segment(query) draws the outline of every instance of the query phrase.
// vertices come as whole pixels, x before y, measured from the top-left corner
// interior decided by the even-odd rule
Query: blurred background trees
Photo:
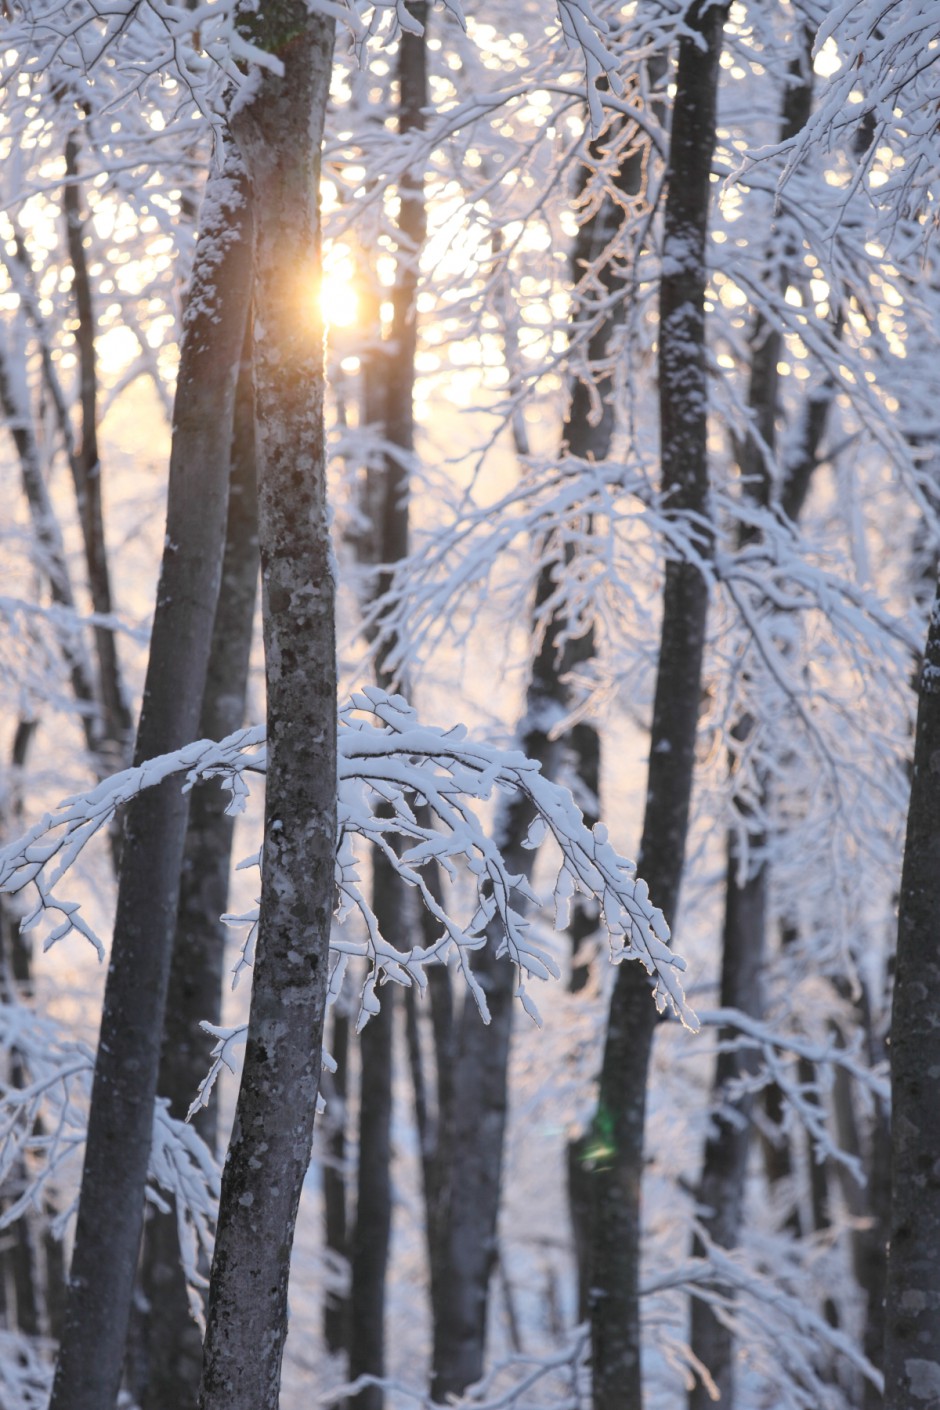
[[[508,796],[480,813],[521,886],[531,930],[567,981],[539,994],[545,1026],[533,1025],[494,920],[467,970],[489,1005],[488,1029],[455,964],[430,966],[423,997],[355,957],[333,985],[326,1100],[300,1214],[282,1405],[364,1374],[445,1399],[502,1365],[492,1393],[564,1403],[593,1362],[596,1405],[880,1405],[890,1138],[886,1046],[918,675],[937,562],[937,367],[935,23],[926,4],[595,5],[496,2],[462,21],[454,8],[352,9],[339,30],[322,153],[323,290],[308,282],[327,325],[327,436],[339,598],[341,698],[368,682],[402,692],[428,720],[531,755],[638,866],[669,921],[701,1033],[659,1017],[642,964],[610,965],[604,918],[579,894],[553,916],[539,907],[555,858],[524,798]],[[31,0],[4,14],[0,274],[0,469],[6,485],[0,647],[4,842],[65,795],[91,787],[131,761],[159,557],[173,396],[213,153],[219,151],[231,11],[121,2],[106,14]],[[2,898],[3,1092],[0,1403],[41,1404],[51,1343],[61,1332],[62,1278],[87,1090],[41,1054],[93,1040],[101,994],[73,939],[41,961],[19,928],[27,893]],[[222,974],[250,957],[256,881],[228,868],[257,848],[198,786],[180,875],[170,1012],[157,1091],[181,1120],[217,1039],[242,1021],[245,983],[231,997]],[[228,538],[212,529],[223,585],[203,686],[184,689],[195,735],[225,736],[262,712],[258,647],[248,665],[256,577],[251,380],[246,357],[225,419],[206,426],[230,478]],[[199,1290],[175,1268],[176,1227],[154,1190],[124,1382],[146,1410],[196,1404]],[[441,925],[400,878],[393,844],[360,858],[383,937],[398,951],[434,946]],[[106,934],[132,866],[114,826],[110,844],[81,857],[83,909]],[[463,904],[468,883],[445,865],[424,873],[440,906]],[[201,1133],[223,1151],[233,1103],[223,1079]],[[349,1397],[372,1410],[404,1393],[368,1383]],[[335,925],[336,954],[361,944],[355,913]]]

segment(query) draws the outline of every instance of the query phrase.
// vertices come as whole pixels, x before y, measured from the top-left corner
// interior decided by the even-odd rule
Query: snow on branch
[[[60,919],[43,941],[45,950],[74,930],[85,936],[103,958],[104,946],[80,912],[79,903],[56,895],[55,889],[92,838],[109,823],[116,811],[144,789],[154,786],[175,775],[184,775],[184,788],[190,788],[197,778],[218,777],[233,795],[229,810],[237,812],[248,790],[241,775],[251,771],[263,771],[263,728],[242,729],[218,744],[203,740],[110,777],[91,790],[65,799],[54,814],[47,814],[22,836],[0,850],[0,892],[18,893],[31,883],[36,892],[35,904],[22,921],[21,928],[28,931],[42,919]]]
[[[654,1274],[641,1291],[647,1298],[672,1286],[707,1303],[749,1350],[749,1370],[774,1388],[774,1403],[781,1410],[813,1410],[827,1401],[821,1363],[834,1357],[839,1365],[860,1375],[881,1391],[883,1387],[882,1375],[863,1353],[853,1336],[829,1322],[817,1309],[819,1288],[805,1286],[805,1274],[791,1250],[783,1253],[779,1239],[767,1240],[752,1230],[744,1247],[729,1252],[710,1239],[706,1230],[697,1224],[696,1233],[705,1255],[676,1268]],[[706,1369],[692,1360],[689,1348],[685,1347],[685,1359],[700,1375]]]
[[[512,958],[519,975],[517,995],[528,1013],[538,1019],[525,982],[558,974],[553,959],[535,944],[522,909],[536,899],[524,877],[509,873],[477,810],[497,792],[524,793],[536,816],[526,843],[534,848],[549,834],[560,849],[560,862],[554,888],[557,923],[563,927],[570,899],[578,891],[596,899],[609,935],[612,961],[640,960],[653,978],[653,994],[660,1011],[669,1006],[684,1023],[697,1027],[679,981],[685,963],[668,948],[669,930],[631,863],[614,851],[601,824],[589,830],[569,791],[543,777],[538,765],[517,752],[470,740],[463,726],[447,729],[423,725],[403,698],[370,687],[355,695],[340,715],[338,776],[339,812],[336,875],[340,917],[356,910],[365,922],[365,941],[334,940],[341,964],[352,954],[368,955],[373,968],[362,999],[365,1016],[377,1009],[376,985],[387,980],[424,989],[423,966],[455,957],[485,1019],[487,1002],[470,969],[469,954],[486,943],[487,926],[495,919],[502,935],[499,950]],[[200,741],[116,775],[86,793],[73,796],[0,853],[0,891],[18,892],[32,886],[36,900],[23,921],[24,929],[51,920],[45,948],[77,930],[103,954],[103,947],[75,901],[59,890],[63,880],[87,843],[135,794],[177,775],[187,789],[199,779],[216,778],[232,793],[231,811],[240,808],[247,790],[246,775],[264,771],[264,731],[258,727],[237,732],[221,742]],[[354,842],[357,838],[382,851],[440,925],[440,939],[429,947],[400,952],[383,938],[360,886]],[[425,873],[432,863],[453,879],[469,877],[474,894],[470,914],[459,919],[436,899]]]
[[[85,1043],[66,1037],[57,1024],[19,1003],[0,1004],[0,1188],[6,1193],[0,1212],[0,1232],[13,1224],[31,1208],[56,1208],[57,1200],[48,1196],[64,1187],[77,1189],[87,1130],[87,1118],[94,1066],[94,1053]],[[203,1313],[198,1289],[206,1284],[199,1268],[211,1258],[212,1232],[220,1189],[220,1170],[214,1156],[193,1127],[171,1116],[165,1099],[157,1098],[149,1170],[148,1198],[165,1212],[169,1207],[158,1190],[174,1200],[183,1268],[192,1312],[198,1321]],[[77,1193],[70,1203],[58,1209],[51,1228],[60,1237],[77,1207]]]
[[[577,891],[595,897],[609,934],[612,960],[639,959],[653,977],[656,1002],[661,1011],[668,1005],[686,1024],[698,1026],[686,1003],[678,975],[686,965],[668,948],[668,928],[631,863],[615,852],[601,823],[589,830],[569,791],[543,777],[539,766],[520,753],[469,740],[463,726],[448,730],[422,725],[404,699],[371,687],[356,695],[341,715],[339,884],[345,911],[354,906],[365,916],[371,936],[378,932],[357,885],[348,834],[359,834],[381,849],[442,926],[441,940],[429,950],[413,950],[405,956],[387,946],[382,958],[387,977],[424,986],[419,966],[455,952],[485,1018],[485,1000],[470,972],[466,952],[484,944],[486,927],[496,916],[504,937],[500,947],[518,967],[520,998],[529,1013],[537,1016],[523,985],[527,977],[546,978],[557,972],[552,959],[532,943],[528,924],[513,900],[537,900],[523,877],[507,873],[503,859],[471,805],[489,800],[495,790],[524,793],[537,816],[525,844],[535,848],[551,834],[562,856],[554,888],[557,925],[565,926],[570,897]],[[452,878],[459,860],[476,881],[476,910],[463,926],[434,900],[421,869],[433,860]],[[388,843],[392,833],[408,843],[399,858]],[[418,813],[423,804],[432,817],[429,824]],[[378,727],[360,714],[366,711],[380,721]],[[383,804],[382,816],[373,811],[376,802]]]
[[[587,1400],[587,1361],[589,1346],[589,1328],[585,1324],[575,1329],[557,1349],[543,1355],[517,1354],[494,1365],[480,1382],[468,1389],[463,1398],[451,1401],[456,1406],[472,1406],[476,1410],[514,1410],[537,1405],[543,1410],[581,1410]],[[323,1398],[324,1405],[333,1405],[372,1385],[428,1409],[434,1405],[425,1391],[397,1380],[363,1374],[354,1381],[331,1389]]]
[[[872,127],[872,138],[851,182],[846,183],[843,209],[847,208],[849,195],[862,186],[875,208],[888,216],[888,229],[896,219],[911,221],[922,236],[932,233],[938,218],[934,185],[936,108],[940,90],[940,28],[933,0],[843,0],[830,8],[817,34],[815,56],[829,49],[830,71],[817,109],[797,137],[778,149],[788,157],[781,187],[818,147],[831,149],[852,142],[863,114]]]
[[[801,1035],[785,1032],[733,1008],[723,1008],[698,1013],[702,1028],[721,1028],[720,1050],[757,1052],[761,1064],[754,1073],[743,1076],[725,1092],[729,1101],[735,1100],[745,1086],[751,1093],[775,1084],[783,1095],[788,1109],[803,1126],[812,1144],[817,1162],[831,1160],[845,1167],[860,1186],[865,1184],[864,1170],[858,1158],[840,1147],[833,1139],[822,1096],[836,1068],[840,1068],[863,1089],[886,1106],[890,1106],[890,1084],[886,1070],[871,1067],[859,1059],[857,1041],[853,1047],[841,1047],[834,1036],[825,1042],[815,1042]],[[800,1062],[810,1065],[815,1075],[811,1084],[801,1080],[798,1074]]]

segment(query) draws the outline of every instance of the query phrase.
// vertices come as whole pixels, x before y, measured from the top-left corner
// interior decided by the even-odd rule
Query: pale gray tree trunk
[[[117,909],[95,1073],[66,1317],[50,1410],[106,1410],[114,1404],[119,1387],[140,1238],[167,985],[175,924],[188,801],[176,780],[142,793],[128,806]],[[171,454],[166,536],[135,757],[137,762],[181,747],[197,736],[222,560],[228,492],[229,438],[217,430],[230,424],[250,290],[248,213],[239,166],[232,158],[208,185],[182,348]]]
[[[195,785],[191,795],[158,1084],[159,1096],[169,1099],[171,1115],[183,1121],[211,1062],[212,1038],[199,1027],[201,1020],[220,1024],[226,936],[221,916],[227,911],[234,821],[225,811],[229,796],[213,780]],[[222,739],[244,724],[258,574],[258,523],[254,444],[254,396],[249,340],[239,374],[233,427],[228,517],[222,575],[199,730],[200,737]],[[150,1210],[145,1227],[140,1279],[145,1304],[136,1337],[139,1366],[137,1398],[142,1410],[185,1410],[196,1405],[202,1364],[202,1334],[191,1314],[181,1262],[175,1210]],[[218,1103],[211,1102],[194,1113],[193,1124],[212,1150],[217,1146]]]
[[[680,40],[665,208],[660,310],[659,384],[663,496],[667,510],[698,517],[700,553],[710,552],[707,428],[708,389],[704,308],[711,161],[714,148],[719,62],[727,6],[695,2],[685,18],[690,33]],[[622,964],[612,998],[592,1140],[585,1152],[593,1173],[593,1248],[591,1306],[594,1410],[641,1410],[642,1394],[639,1303],[640,1213],[647,1078],[656,1015],[648,977],[640,964]],[[647,797],[637,868],[671,926],[675,919],[683,867],[694,764],[708,593],[699,569],[692,562],[667,562],[659,665],[654,700]]]
[[[200,1405],[205,1410],[276,1410],[287,1321],[287,1289],[296,1212],[310,1157],[324,1025],[336,849],[336,741],[335,584],[328,516],[323,401],[322,323],[310,281],[320,270],[319,153],[331,73],[334,25],[300,0],[285,0],[255,13],[243,4],[238,21],[250,42],[279,56],[284,71],[256,70],[252,90],[233,119],[257,210],[255,253],[255,373],[262,599],[267,691],[267,774],[261,900],[245,1060],[223,1181],[210,1288]]]
[[[885,1351],[885,1410],[924,1410],[940,1402],[940,1181],[937,1162],[940,1149],[940,1108],[935,1099],[935,1073],[940,1070],[940,1029],[936,1020],[940,991],[940,962],[935,934],[940,909],[940,789],[937,778],[940,755],[940,586],[938,582],[920,676],[913,772],[899,905],[897,953],[890,1044],[892,1099],[892,1187],[887,1272]]]

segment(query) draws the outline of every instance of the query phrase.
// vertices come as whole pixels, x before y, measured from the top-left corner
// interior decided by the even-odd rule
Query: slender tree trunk
[[[227,911],[234,821],[226,812],[227,796],[214,782],[202,782],[192,792],[181,878],[178,912],[157,1091],[170,1102],[171,1115],[183,1120],[209,1066],[212,1041],[199,1027],[201,1019],[220,1024],[226,931],[220,917]],[[257,489],[254,450],[254,395],[249,340],[238,378],[232,442],[231,471],[225,551],[199,733],[203,738],[222,739],[244,723],[258,573]],[[175,1210],[166,1213],[153,1209],[145,1226],[141,1279],[145,1303],[140,1330],[141,1371],[138,1398],[142,1410],[185,1410],[196,1405],[202,1362],[202,1334],[190,1310],[180,1255]],[[217,1143],[217,1102],[197,1110],[192,1122],[211,1149]]]
[[[760,796],[756,807],[736,793],[733,802],[741,822],[728,832],[720,1004],[760,1018],[763,1006],[761,983],[766,951],[768,866],[766,832],[755,816],[765,816],[770,803],[768,779],[763,771],[759,780]],[[725,1249],[736,1247],[743,1218],[745,1182],[750,1141],[751,1096],[728,1096],[757,1063],[753,1050],[733,1048],[731,1031],[721,1030],[720,1041],[729,1045],[718,1055],[712,1088],[710,1127],[704,1149],[698,1195],[699,1221],[708,1240]],[[748,404],[753,427],[737,449],[743,497],[766,510],[776,497],[774,471],[781,331],[758,314],[751,338],[752,356]],[[692,1295],[690,1311],[690,1346],[696,1360],[706,1367],[723,1406],[732,1410],[734,1399],[734,1339],[729,1328],[703,1299]],[[792,64],[784,96],[781,142],[800,132],[809,115],[812,94],[811,33],[805,30],[803,55]],[[715,1390],[698,1376],[689,1392],[689,1410],[710,1410]],[[755,722],[745,714],[732,729],[732,736],[740,745],[751,735]],[[692,1244],[693,1256],[703,1257],[707,1247],[697,1233]],[[742,546],[754,533],[743,530],[739,536]]]
[[[43,1200],[43,1208],[26,1210],[0,1242],[0,1322],[7,1331],[18,1331],[28,1336],[55,1335],[58,1329],[53,1320],[64,1280],[58,1241],[51,1240],[49,1225],[54,1211]],[[31,940],[19,930],[23,912],[20,898],[5,895],[0,902],[0,1004],[9,1006],[32,1002],[34,995]],[[22,718],[17,725],[11,750],[9,799],[2,819],[5,832],[23,829],[21,777],[38,722],[32,718]],[[5,1056],[3,1082],[19,1091],[29,1086],[31,1079],[25,1058],[15,1046]],[[22,1157],[5,1174],[0,1208],[17,1198],[30,1181],[30,1171]]]
[[[447,1208],[446,1193],[452,1156],[457,1050],[453,987],[449,970],[433,966],[428,972],[428,992],[434,1056],[434,1082],[423,1086],[426,1099],[433,1094],[433,1108],[430,1100],[415,1104],[423,1168],[432,1321],[443,1294],[442,1277],[446,1271],[441,1254],[445,1247]],[[434,944],[437,928],[430,912],[422,907],[421,918],[424,945]],[[439,877],[434,876],[435,898],[440,904],[443,900]]]
[[[338,1010],[341,997],[332,1008],[332,1030],[329,1050],[336,1064],[336,1071],[321,1078],[326,1105],[322,1126],[326,1149],[323,1173],[324,1199],[324,1237],[331,1265],[330,1274],[337,1279],[349,1260],[347,1205],[347,1163],[346,1136],[350,1022],[347,1012]],[[348,1294],[335,1286],[327,1286],[324,1292],[323,1313],[323,1334],[327,1349],[334,1354],[347,1351],[349,1346],[349,1322],[350,1310]]]
[[[21,404],[17,392],[18,379],[10,364],[10,353],[0,344],[0,403],[18,453],[23,487],[37,544],[37,558],[40,569],[48,579],[51,600],[75,613],[75,598],[61,533],[42,471],[41,454],[29,408]],[[104,737],[90,665],[76,625],[59,628],[58,635],[62,654],[68,669],[71,688],[79,711],[87,749],[98,779],[104,779],[109,771],[104,748]]]
[[[458,1027],[454,1070],[453,1131],[443,1148],[450,1153],[449,1178],[442,1187],[441,1236],[434,1286],[434,1334],[431,1397],[442,1404],[452,1395],[458,1395],[482,1377],[489,1281],[496,1262],[496,1237],[508,1097],[507,1073],[514,981],[513,969],[507,958],[495,958],[495,937],[489,935],[473,971],[485,993],[491,1016],[490,1026],[484,1026],[471,999],[465,999]]]
[[[668,510],[697,517],[701,553],[708,554],[707,374],[704,324],[705,255],[720,53],[727,6],[694,3],[685,19],[691,34],[680,41],[664,218],[663,273],[660,297],[659,384],[663,497]],[[586,1156],[593,1168],[592,1352],[594,1410],[639,1410],[642,1404],[641,1353],[639,1308],[640,1208],[648,1063],[656,1018],[648,978],[640,965],[622,964],[612,997],[594,1129]],[[692,784],[708,593],[699,569],[688,561],[669,561],[666,568],[660,656],[654,701],[647,797],[638,869],[670,925],[675,921],[682,873]]]
[[[354,1230],[351,1243],[351,1289],[349,1315],[349,1372],[351,1381],[364,1374],[383,1377],[385,1370],[385,1313],[386,1279],[392,1212],[391,1182],[390,1178],[394,994],[390,985],[383,992],[381,1009],[362,1030],[359,1041],[360,1065],[359,1143]],[[372,906],[383,937],[398,948],[405,948],[408,940],[402,911],[404,902],[397,872],[385,857],[373,852]],[[381,1410],[385,1400],[382,1388],[372,1385],[349,1399],[360,1410]]]
[[[79,145],[74,133],[66,141],[65,160],[67,180],[63,190],[63,206],[78,325],[76,335],[80,377],[81,440],[71,462],[84,544],[89,587],[95,613],[107,618],[114,610],[104,524],[101,466],[97,435],[97,326],[85,248],[78,163]],[[131,748],[132,718],[123,688],[114,629],[98,624],[95,634],[105,737],[113,750],[112,771],[125,765]]]
[[[940,1180],[937,1173],[940,1144],[940,1109],[934,1099],[934,1073],[940,1070],[940,1032],[936,1020],[940,980],[940,962],[936,941],[936,919],[940,905],[940,790],[936,781],[940,754],[940,586],[938,582],[921,672],[913,771],[899,907],[897,952],[891,1030],[892,1131],[891,1206],[887,1270],[885,1357],[885,1410],[923,1410],[940,1399]]]
[[[627,318],[631,282],[623,270],[626,252],[619,248],[616,261],[611,255],[624,221],[624,204],[650,200],[651,142],[640,130],[622,158],[614,183],[617,197],[608,194],[594,217],[581,225],[572,255],[572,277],[578,281],[586,270],[597,268],[595,278],[609,306],[609,313],[591,334],[586,351],[589,367],[609,359],[612,334]],[[587,460],[604,460],[609,454],[615,428],[614,381],[608,370],[594,382],[594,393],[600,404],[600,417],[592,412],[592,397],[582,381],[574,382],[562,440],[571,455]],[[567,1149],[567,1192],[578,1273],[578,1321],[587,1320],[591,1280],[591,1178],[581,1157],[590,1138],[582,1134]],[[593,723],[582,719],[562,736],[562,758],[573,776],[574,794],[589,827],[599,820],[602,749],[601,735]],[[558,638],[563,623],[553,619],[546,633],[534,673],[536,677],[554,671],[557,678],[555,707],[561,719],[574,703],[567,676],[593,659],[595,648],[593,629],[559,649]],[[591,967],[582,952],[584,944],[599,927],[597,901],[577,894],[572,900],[568,929],[571,952],[570,989],[576,993],[587,985]],[[657,56],[646,65],[649,86],[658,87],[667,72],[666,56]],[[539,594],[552,591],[552,570],[544,569]]]
[[[398,254],[391,329],[387,342],[377,343],[367,361],[367,423],[380,425],[388,449],[367,468],[366,508],[370,523],[370,556],[373,566],[387,565],[377,576],[373,590],[380,596],[390,585],[391,567],[407,555],[409,532],[409,479],[414,446],[414,392],[419,261],[427,232],[423,172],[406,171],[399,180],[400,207],[396,231]],[[392,1208],[390,1171],[393,1058],[394,986],[387,987],[381,1009],[363,1029],[360,1040],[361,1070],[360,1129],[356,1216],[351,1258],[350,1377],[385,1375],[385,1295]],[[398,948],[408,948],[414,917],[412,898],[391,862],[377,851],[373,853],[372,905],[382,935]],[[399,100],[397,129],[403,138],[423,127],[428,95],[425,35],[401,32],[398,59]],[[361,1410],[381,1410],[385,1399],[381,1387],[369,1386],[350,1401]],[[387,689],[393,682],[385,663],[395,641],[380,639],[376,663],[377,681]],[[426,0],[412,0],[408,10],[423,29],[429,12]]]
[[[128,806],[117,910],[95,1074],[67,1312],[50,1410],[109,1410],[118,1393],[140,1237],[167,984],[175,925],[188,801],[176,780],[142,793]],[[239,166],[232,158],[208,186],[181,356],[170,466],[167,531],[135,757],[137,763],[190,742],[197,734],[221,568],[228,492],[229,445],[236,372],[242,349],[250,285],[248,208]]]
[[[231,1141],[224,1169],[210,1291],[200,1403],[202,1410],[276,1410],[287,1319],[287,1291],[294,1224],[311,1148],[325,1015],[336,848],[336,738],[335,587],[327,505],[323,395],[322,324],[308,282],[320,269],[320,151],[332,63],[334,21],[311,12],[304,0],[287,0],[254,12],[245,1],[237,21],[253,44],[279,56],[284,72],[255,71],[252,91],[233,119],[258,214],[255,250],[255,370],[262,596],[267,689],[268,755],[261,902],[246,1052]]]

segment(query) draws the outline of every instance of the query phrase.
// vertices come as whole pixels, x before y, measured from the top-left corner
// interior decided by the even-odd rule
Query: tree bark
[[[332,1029],[329,1050],[336,1064],[336,1073],[323,1075],[321,1079],[326,1106],[322,1127],[326,1152],[323,1171],[324,1235],[332,1276],[338,1279],[342,1268],[349,1262],[349,1245],[347,1209],[347,1162],[346,1139],[349,1037],[350,1021],[347,1012],[339,1010],[342,995],[332,1007]],[[328,1285],[324,1290],[323,1313],[323,1334],[327,1350],[334,1354],[347,1351],[349,1346],[349,1295],[342,1289]]]
[[[406,170],[399,179],[400,206],[396,232],[398,248],[391,329],[386,342],[377,341],[366,361],[366,422],[380,426],[388,449],[367,467],[366,510],[370,523],[369,554],[373,568],[386,565],[376,574],[373,591],[379,597],[390,587],[392,566],[407,556],[409,536],[409,483],[414,444],[414,392],[419,262],[427,227],[423,171]],[[356,1215],[351,1257],[350,1378],[385,1375],[385,1293],[392,1210],[390,1171],[395,986],[386,987],[381,1010],[369,1020],[360,1037],[361,1073],[360,1128]],[[373,851],[372,905],[383,937],[400,948],[408,948],[415,915],[408,889],[387,857]],[[401,32],[398,59],[399,98],[397,120],[401,137],[424,127],[428,91],[425,35]],[[394,638],[379,636],[376,659],[376,680],[387,689],[394,683],[386,662],[395,644]],[[349,1400],[361,1410],[382,1410],[385,1395],[373,1384]],[[428,14],[427,0],[413,0],[407,9],[424,30]]]
[[[67,180],[63,190],[63,204],[78,326],[76,334],[80,376],[81,438],[76,452],[70,459],[83,538],[90,593],[95,613],[106,618],[114,611],[103,515],[102,477],[97,434],[97,398],[98,386],[96,340],[97,329],[89,270],[85,250],[78,163],[79,144],[73,132],[66,141],[65,160]],[[95,637],[105,738],[112,752],[112,771],[126,764],[132,732],[132,719],[122,682],[114,630],[110,626],[96,625]]]
[[[18,1331],[27,1336],[57,1335],[59,1328],[54,1319],[64,1282],[60,1242],[51,1238],[50,1225],[54,1212],[45,1196],[41,1208],[26,1210],[0,1242],[0,1323],[8,1331]],[[29,1004],[34,998],[31,937],[19,930],[24,911],[18,897],[4,896],[0,902],[0,1005]],[[23,717],[15,729],[9,764],[10,788],[2,818],[4,834],[23,830],[21,779],[38,721]],[[21,1090],[30,1086],[31,1076],[25,1057],[14,1044],[6,1055],[2,1080],[12,1088]],[[30,1170],[21,1156],[7,1171],[0,1200],[0,1209],[18,1197],[30,1181]],[[42,1134],[41,1123],[37,1124],[37,1134]]]
[[[719,61],[727,6],[694,3],[685,21],[691,34],[680,39],[664,219],[663,272],[660,295],[659,390],[663,497],[667,510],[696,520],[700,554],[710,553],[707,438],[707,379],[704,308],[711,161],[714,149]],[[638,964],[622,964],[613,993],[592,1139],[584,1151],[593,1176],[592,1354],[594,1410],[639,1410],[642,1404],[641,1345],[639,1310],[640,1212],[647,1075],[656,1016],[648,977]],[[671,927],[675,919],[684,859],[693,772],[709,590],[695,563],[671,560],[666,565],[660,655],[654,700],[647,797],[637,868]]]
[[[96,1066],[66,1317],[50,1410],[104,1410],[114,1404],[118,1393],[141,1230],[166,992],[175,924],[188,801],[176,780],[141,793],[128,807],[117,909]],[[221,569],[228,491],[229,434],[218,431],[231,425],[236,371],[242,347],[250,286],[248,212],[240,169],[232,158],[208,185],[182,349],[173,427],[166,537],[135,758],[137,763],[190,742],[197,733]]]
[[[885,1410],[923,1410],[940,1399],[940,1177],[937,1160],[940,1149],[940,1111],[933,1097],[934,1073],[940,1070],[940,1032],[936,1020],[940,975],[935,923],[940,904],[940,790],[937,779],[940,768],[940,586],[938,582],[920,677],[913,771],[899,906],[897,955],[891,1025],[892,1145],[890,1236],[888,1246],[885,1346]]]
[[[336,850],[336,736],[335,587],[326,490],[321,321],[310,279],[320,273],[319,153],[331,72],[334,22],[310,11],[304,0],[283,0],[255,12],[245,0],[237,21],[250,42],[279,57],[284,71],[254,70],[251,91],[232,119],[258,213],[255,252],[255,371],[262,597],[267,693],[268,752],[261,904],[245,1060],[223,1180],[210,1290],[200,1404],[203,1410],[276,1410],[287,1323],[287,1291],[294,1224],[311,1148],[324,1026]]]
[[[485,992],[492,1022],[485,1027],[472,999],[466,996],[458,1024],[452,1110],[453,1131],[444,1135],[443,1149],[449,1158],[441,1189],[439,1244],[432,1276],[434,1325],[431,1397],[442,1404],[482,1377],[489,1283],[496,1261],[498,1216],[508,1097],[507,1067],[511,1031],[514,973],[510,960],[495,955],[498,936],[487,933],[486,946],[476,953],[473,973]],[[502,853],[512,871],[512,848]]]
[[[171,1114],[182,1121],[210,1064],[212,1040],[199,1026],[202,1020],[220,1024],[226,930],[220,918],[228,909],[234,818],[226,813],[227,795],[212,781],[196,784],[191,796],[157,1092],[169,1100]],[[199,732],[202,737],[221,740],[244,723],[258,573],[257,489],[254,450],[254,399],[249,335],[238,378],[233,430],[227,528],[221,585],[213,632]],[[202,1362],[202,1333],[192,1316],[181,1262],[175,1210],[164,1213],[153,1208],[145,1225],[141,1280],[146,1307],[141,1318],[139,1354],[142,1360],[138,1398],[142,1410],[185,1410],[196,1405]],[[192,1122],[211,1149],[217,1145],[218,1105],[213,1102],[195,1112]]]
[[[769,804],[769,781],[762,771],[757,810],[735,791],[733,801],[745,839],[744,857],[738,828],[729,829],[726,845],[726,873],[720,1004],[759,1018],[763,1010],[761,983],[766,951],[768,870],[766,833],[754,814],[765,815]],[[757,1064],[753,1050],[733,1048],[734,1033],[722,1029],[718,1041],[730,1045],[718,1054],[712,1086],[710,1125],[704,1148],[698,1194],[699,1222],[708,1240],[727,1250],[737,1246],[742,1221],[753,1099],[747,1094],[733,1098],[728,1095]],[[785,479],[778,496],[774,472],[779,392],[780,329],[758,314],[750,340],[752,351],[748,405],[753,427],[737,448],[742,496],[763,509],[786,494],[794,509],[794,522],[806,494],[794,495]],[[725,1410],[734,1407],[734,1341],[731,1331],[705,1300],[692,1294],[690,1309],[690,1345],[694,1358],[707,1368]],[[785,142],[800,131],[809,117],[812,94],[812,33],[804,30],[804,52],[791,66],[783,104],[780,140]],[[714,1401],[714,1388],[697,1376],[688,1396],[689,1410],[709,1410]],[[745,713],[732,728],[732,737],[741,744],[750,736],[756,722]],[[704,1257],[707,1246],[697,1233],[692,1240],[693,1257]],[[741,546],[755,535],[742,529],[738,536]],[[802,466],[802,460],[787,468],[796,474]]]
[[[595,277],[607,301],[616,296],[605,318],[592,332],[587,349],[588,365],[603,364],[608,357],[611,336],[626,319],[630,282],[623,268],[624,250],[615,261],[610,255],[624,221],[624,204],[649,195],[651,143],[645,133],[637,132],[633,144],[624,152],[614,183],[615,192],[607,195],[595,215],[581,226],[572,256],[572,277],[576,280],[606,257]],[[561,444],[581,459],[604,460],[609,454],[615,428],[614,385],[610,370],[595,379],[595,394],[601,405],[600,417],[592,415],[592,399],[582,380],[574,382]],[[583,1134],[570,1143],[567,1152],[567,1196],[577,1264],[579,1321],[587,1321],[591,1271],[591,1219],[592,1197],[589,1174],[581,1157],[588,1137]],[[590,828],[599,820],[602,749],[601,734],[590,720],[581,720],[562,736],[563,757],[576,780],[576,798]],[[579,639],[567,641],[559,653],[558,638],[562,623],[552,620],[546,632],[535,668],[536,677],[553,670],[557,678],[555,707],[561,719],[574,704],[567,678],[570,672],[592,660],[595,649],[593,628]],[[585,942],[597,931],[600,919],[596,901],[579,894],[572,898],[568,927],[571,955],[570,989],[575,993],[587,986],[591,967],[582,952]],[[647,63],[647,77],[652,88],[660,85],[668,69],[665,56],[657,56]],[[552,591],[551,568],[543,570],[540,593]],[[592,155],[600,156],[599,144],[592,144]]]

